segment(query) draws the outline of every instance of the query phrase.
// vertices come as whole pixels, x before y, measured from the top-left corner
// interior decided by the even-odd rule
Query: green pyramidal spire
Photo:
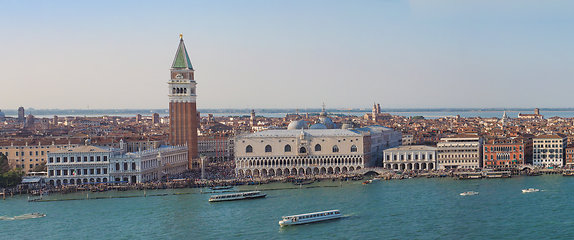
[[[189,57],[184,43],[182,35],[180,33],[180,41],[176,54],[175,58],[172,65],[172,68],[177,69],[186,69],[193,70],[193,68]]]

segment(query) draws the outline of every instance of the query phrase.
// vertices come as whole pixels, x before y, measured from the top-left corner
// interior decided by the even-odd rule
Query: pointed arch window
[[[316,152],[321,151],[321,145],[320,144],[316,144],[314,148]]]
[[[250,145],[249,144],[246,148],[245,152],[248,153],[252,153],[253,151],[253,147]]]
[[[286,146],[285,144],[284,151],[285,152],[291,152],[291,147],[288,143]]]
[[[332,152],[339,152],[339,149],[337,145],[334,145],[332,148]]]
[[[353,152],[357,152],[357,147],[354,145],[352,145],[350,151]]]
[[[265,148],[265,152],[272,152],[272,147],[270,145],[266,145]]]
[[[305,147],[301,147],[299,150],[299,153],[306,153],[307,151]]]

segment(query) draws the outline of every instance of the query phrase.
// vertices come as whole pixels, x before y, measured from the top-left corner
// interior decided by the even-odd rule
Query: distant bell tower
[[[194,71],[184,43],[182,35],[180,33],[180,41],[170,72],[170,79],[168,83],[169,87],[169,95],[170,136],[169,139],[170,145],[188,145],[188,168],[191,169],[195,166],[198,158],[198,141],[197,137],[198,119],[196,107],[196,83],[194,79]]]
[[[250,123],[251,127],[254,127],[256,124],[256,116],[255,111],[253,108],[251,111],[250,119]]]
[[[19,107],[18,110],[18,122],[23,123],[25,122],[25,109],[23,107]]]

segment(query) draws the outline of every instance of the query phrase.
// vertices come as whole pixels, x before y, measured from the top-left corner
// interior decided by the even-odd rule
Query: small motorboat
[[[25,214],[17,216],[12,217],[0,216],[0,220],[21,220],[37,218],[45,217],[46,215],[47,214],[39,213],[27,213],[29,214]]]
[[[364,185],[372,183],[372,180],[369,180],[365,181],[361,184],[366,184]]]
[[[461,193],[458,195],[463,196],[468,196],[477,195],[480,193],[478,192],[472,191],[468,191],[466,192]]]
[[[527,189],[522,189],[522,193],[527,193],[538,192],[541,190],[533,188],[529,188]]]

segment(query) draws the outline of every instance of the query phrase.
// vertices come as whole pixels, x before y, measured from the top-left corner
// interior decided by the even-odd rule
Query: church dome
[[[324,124],[320,123],[317,123],[312,125],[311,124],[310,129],[327,129],[327,128]]]
[[[319,120],[321,124],[325,125],[328,129],[332,129],[335,128],[335,125],[331,118],[327,117],[320,117]]]
[[[289,130],[304,129],[308,129],[308,123],[306,121],[302,120],[295,120],[297,121],[293,121],[288,125],[287,129]]]

